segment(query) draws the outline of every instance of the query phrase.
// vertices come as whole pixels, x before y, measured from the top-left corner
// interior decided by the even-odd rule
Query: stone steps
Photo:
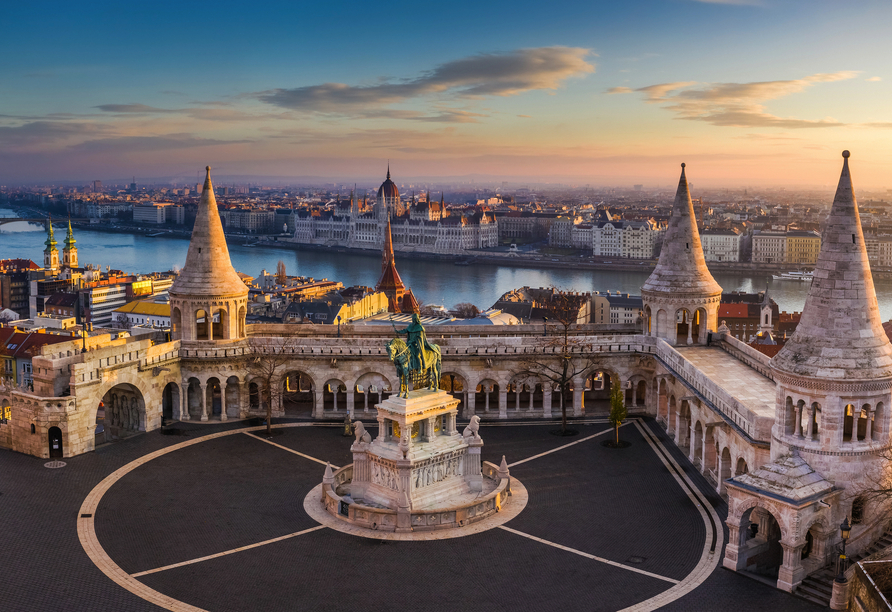
[[[832,594],[832,588],[836,575],[836,560],[834,562],[807,576],[794,592],[797,596],[822,606],[829,607]],[[871,555],[892,545],[892,529],[885,532],[880,538],[864,551],[856,555],[849,557],[850,564],[863,560]]]

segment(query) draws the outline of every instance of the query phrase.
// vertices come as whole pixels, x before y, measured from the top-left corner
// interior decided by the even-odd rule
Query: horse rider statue
[[[428,342],[424,328],[417,314],[413,314],[412,321],[406,328],[398,329],[393,325],[395,333],[407,336],[405,343],[400,339],[394,339],[388,345],[388,351],[397,368],[401,381],[401,392],[408,394],[408,382],[413,379],[413,375],[422,376],[427,376],[429,386],[433,391],[438,387],[441,365],[441,352],[439,346]],[[403,343],[405,348],[399,349]]]

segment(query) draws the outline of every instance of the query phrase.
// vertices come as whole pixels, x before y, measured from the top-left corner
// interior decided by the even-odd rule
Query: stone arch
[[[674,395],[670,394],[668,401],[667,431],[670,435],[676,431],[678,423],[678,409],[676,399]]]
[[[180,390],[179,385],[175,382],[168,382],[165,386],[162,392],[162,418],[169,420],[180,417]]]
[[[669,328],[668,317],[667,311],[661,308],[657,311],[656,322],[656,328],[653,335],[661,338],[666,337],[668,328]]]
[[[598,365],[588,371],[583,382],[582,403],[587,409],[589,414],[601,413],[605,414],[609,413],[609,407],[610,389],[614,381],[623,381],[616,370]],[[555,407],[559,408],[559,403]]]
[[[871,404],[865,403],[862,406],[858,415],[858,419],[853,432],[853,440],[856,436],[858,441],[865,441],[868,437],[868,433],[871,428],[872,408]]]
[[[784,409],[783,434],[788,436],[793,434],[795,421],[794,416],[794,410],[795,412],[794,403],[792,397],[787,396],[785,400]]]
[[[513,375],[506,389],[507,393],[508,410],[516,412],[532,411],[538,408],[543,408],[542,401],[544,394],[543,383],[538,375],[526,371]]]
[[[652,336],[652,311],[650,305],[646,305],[644,309],[645,325],[645,335]]]
[[[332,412],[349,411],[346,400],[347,396],[347,386],[341,379],[331,378],[323,385],[322,392],[322,407],[323,411]]]
[[[492,379],[487,378],[478,383],[475,390],[475,412],[479,413],[488,414],[493,413],[498,414],[499,410],[499,397],[501,390],[499,383]]]
[[[229,323],[229,312],[227,307],[216,307],[211,310],[213,314],[212,319],[213,339],[230,339],[231,337]]]
[[[209,418],[216,417],[222,420],[223,408],[223,391],[220,379],[216,376],[210,376],[204,381],[205,389],[205,412]]]
[[[146,406],[144,394],[137,386],[126,382],[120,382],[106,389],[96,409],[97,432],[101,423],[105,437],[105,441],[127,437],[146,430]]]
[[[353,386],[354,390],[354,413],[357,411],[369,412],[377,404],[385,399],[384,393],[392,390],[391,381],[385,376],[374,370],[367,370],[359,375],[356,379]]]
[[[708,313],[706,309],[702,307],[695,309],[692,324],[692,339],[695,344],[705,344],[708,331]]]
[[[669,398],[668,393],[668,381],[664,378],[659,378],[657,381],[657,418],[665,427],[667,424],[669,416],[669,409],[668,402]]]
[[[877,442],[883,442],[888,436],[884,434],[889,430],[886,423],[885,407],[883,402],[878,402],[874,411],[873,423],[871,439]]]
[[[227,417],[241,418],[243,410],[241,404],[241,381],[239,377],[235,375],[231,375],[225,379],[225,387],[224,391],[225,401],[225,413]]]
[[[775,507],[760,500],[753,499],[742,502],[735,510],[733,517],[729,517],[729,522],[737,528],[732,531],[732,544],[734,535],[738,535],[736,544],[738,549],[736,570],[747,570],[766,577],[777,578],[784,560],[784,555],[781,541],[787,541],[787,531],[781,519],[781,514]]]
[[[181,338],[182,326],[182,316],[181,311],[179,307],[173,307],[171,311],[171,325],[172,339],[176,340]]]
[[[854,429],[853,427],[855,419],[855,412],[858,410],[853,403],[847,403],[844,408],[844,416],[842,432],[842,442],[849,442],[854,441],[855,437],[853,433]]]
[[[261,399],[260,386],[256,381],[250,380],[248,383],[248,392],[249,410],[254,411],[260,411],[262,404]]]
[[[239,307],[238,312],[238,317],[237,321],[238,329],[238,337],[244,339],[245,335],[246,307],[244,305]]]
[[[738,459],[736,463],[734,476],[738,476],[743,475],[748,473],[748,466],[745,458],[741,456]]]
[[[696,466],[702,470],[704,466],[703,460],[704,456],[703,430],[703,426],[699,420],[697,420],[693,429],[693,438],[691,441],[691,447],[693,462]]]
[[[440,380],[438,385],[439,389],[445,391],[460,402],[458,408],[460,414],[465,411],[467,404],[468,388],[467,379],[461,374],[454,371],[449,371],[441,374]]]
[[[691,443],[690,438],[691,416],[689,400],[681,399],[677,414],[676,427],[676,444],[680,447],[688,447]]]
[[[210,318],[207,311],[204,308],[200,307],[194,310],[193,321],[195,332],[195,340],[205,340],[209,339],[209,334],[212,328],[210,324]]]
[[[720,492],[724,492],[724,482],[728,479],[732,477],[732,462],[730,449],[726,446],[722,450],[720,462],[721,468],[718,474],[718,478],[720,487]]]
[[[685,308],[678,308],[675,312],[675,327],[674,344],[679,345],[685,345],[691,343],[688,338],[691,338],[692,325],[692,314]]]
[[[282,391],[282,407],[285,415],[290,417],[315,415],[316,399],[316,384],[313,378],[303,370],[290,370],[283,375],[281,383]]]
[[[201,382],[197,377],[193,376],[186,380],[186,390],[185,394],[186,400],[186,404],[185,411],[189,418],[197,418],[201,420],[206,420],[206,416],[204,412],[204,406],[202,393]]]

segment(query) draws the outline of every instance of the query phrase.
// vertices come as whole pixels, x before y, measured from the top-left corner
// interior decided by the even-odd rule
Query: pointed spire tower
[[[64,243],[63,252],[63,267],[70,268],[78,268],[78,261],[77,248],[75,245],[76,241],[73,236],[73,232],[70,219],[69,219],[67,233]]]
[[[389,215],[386,222],[385,239],[382,260],[382,274],[376,286],[376,291],[384,293],[388,299],[388,310],[395,313],[404,312],[418,312],[418,305],[411,290],[407,290],[396,268],[392,242],[390,220]]]
[[[240,339],[245,337],[244,323],[246,314],[248,289],[232,266],[216,202],[208,166],[185,264],[169,291],[171,303],[171,318],[174,339],[189,341],[215,341]]]
[[[54,236],[54,231],[52,225],[52,219],[49,215],[47,225],[47,238],[45,242],[44,259],[44,268],[54,273],[58,272],[60,267],[59,254],[57,247],[57,242]]]
[[[838,455],[879,443],[888,445],[890,392],[892,388],[892,346],[883,329],[848,163],[849,151],[844,151],[841,175],[825,229],[812,283],[796,331],[770,363],[779,387],[774,430],[775,437],[788,445],[822,452],[804,454],[805,459],[829,479],[853,476],[837,474],[843,462]],[[772,443],[772,458],[778,452]]]
[[[664,235],[662,248],[657,265],[643,286],[642,293],[648,335],[660,337],[672,344],[684,344],[705,343],[707,331],[715,331],[722,290],[707,268],[685,171],[685,164],[681,163],[682,170],[667,230]]]

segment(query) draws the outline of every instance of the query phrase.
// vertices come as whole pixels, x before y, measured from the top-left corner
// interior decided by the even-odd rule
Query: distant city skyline
[[[688,163],[692,182],[708,187],[751,185],[822,188],[838,163],[839,150],[849,149],[858,163],[858,189],[892,189],[892,115],[888,61],[892,47],[885,30],[892,17],[892,4],[878,0],[842,7],[839,3],[768,0],[658,0],[629,3],[565,2],[548,6],[529,3],[451,3],[447,6],[265,3],[257,6],[154,3],[147,9],[98,1],[85,6],[62,3],[41,11],[29,4],[7,6],[0,69],[0,184],[112,181],[127,177],[177,177],[186,184],[208,163],[223,177],[312,177],[335,182],[382,177],[390,159],[396,180],[556,182],[599,185],[670,185],[681,161]]]

